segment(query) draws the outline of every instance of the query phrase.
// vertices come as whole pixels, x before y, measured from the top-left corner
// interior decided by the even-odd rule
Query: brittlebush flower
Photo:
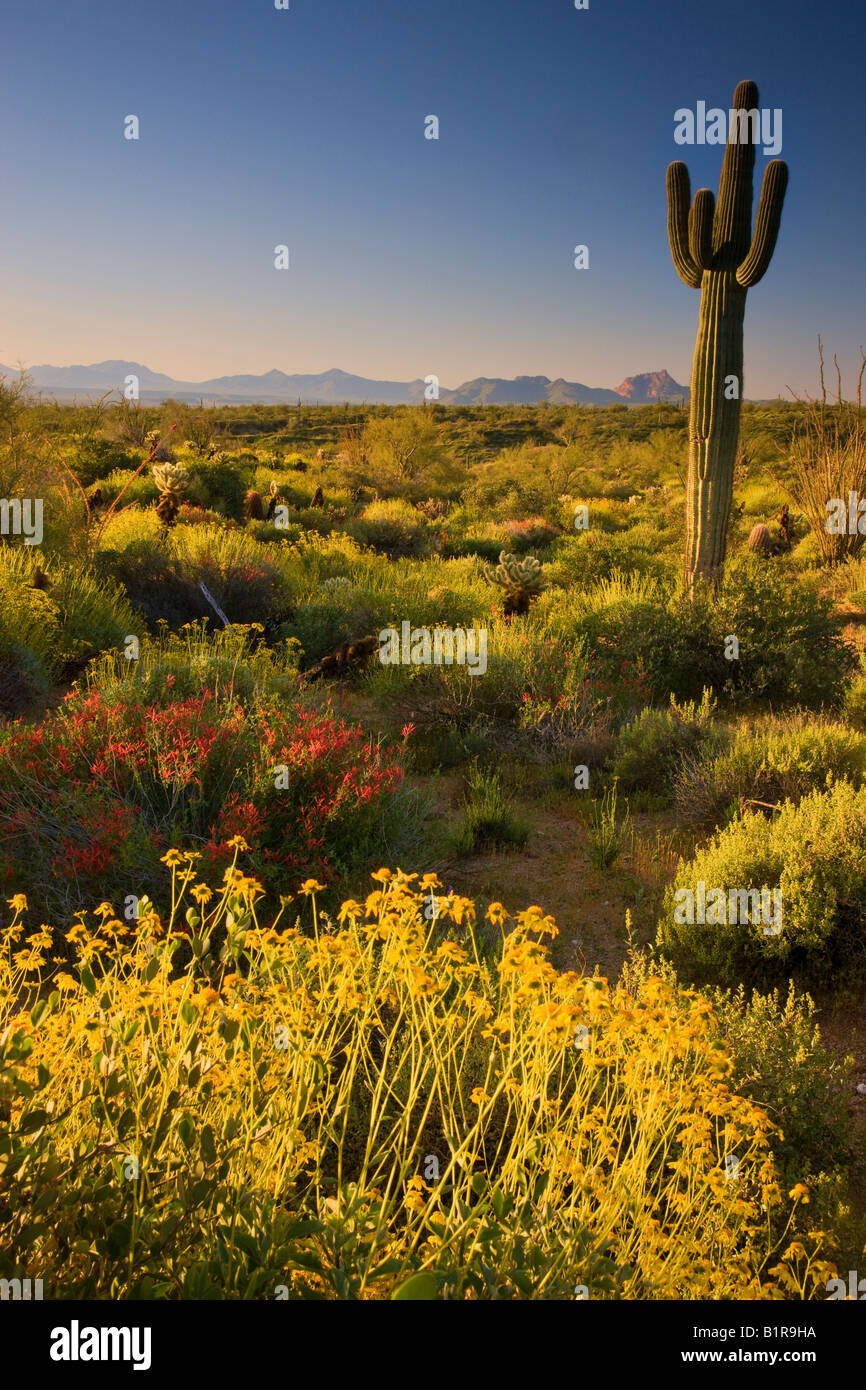
[[[300,893],[307,896],[324,890],[325,886],[314,879],[310,878],[303,883],[299,890]]]
[[[9,906],[16,912],[20,912],[27,911],[27,901],[26,897],[22,892],[14,895],[11,899],[7,900]]]
[[[788,1193],[789,1198],[795,1201],[801,1200],[804,1204],[808,1204],[809,1200],[809,1189],[804,1183],[798,1183]]]

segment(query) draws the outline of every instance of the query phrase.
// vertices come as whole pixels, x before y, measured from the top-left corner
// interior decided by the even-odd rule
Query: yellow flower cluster
[[[347,900],[332,920],[317,913],[315,879],[298,886],[305,917],[290,924],[283,917],[261,922],[262,885],[232,864],[218,890],[196,880],[196,855],[170,850],[174,899],[162,918],[146,901],[136,925],[121,923],[106,902],[65,934],[76,963],[47,962],[53,934],[45,927],[22,938],[24,900],[18,896],[0,949],[0,1038],[30,1040],[12,1067],[22,1085],[1,1097],[16,1124],[29,1106],[28,1087],[39,1086],[46,1152],[89,1155],[102,1175],[134,1152],[136,1220],[143,1229],[173,1192],[181,1204],[221,1172],[219,1195],[202,1207],[196,1237],[205,1247],[225,1223],[220,1213],[256,1194],[265,1224],[282,1221],[287,1206],[310,1231],[301,1265],[286,1270],[286,1287],[340,1290],[351,1231],[357,1297],[380,1297],[414,1270],[436,1271],[442,1280],[473,1259],[493,1260],[481,1247],[509,1202],[524,1215],[502,1226],[495,1259],[503,1269],[531,1241],[545,1271],[531,1296],[546,1297],[586,1279],[586,1231],[610,1243],[617,1293],[627,1297],[777,1297],[802,1267],[824,1269],[816,1254],[794,1249],[767,1273],[767,1208],[809,1200],[802,1183],[786,1199],[771,1159],[774,1127],[763,1109],[736,1094],[708,1000],[649,977],[634,994],[601,978],[555,971],[545,944],[557,927],[537,906],[513,915],[493,902],[479,925],[473,902],[442,890],[436,877],[380,868],[365,902]],[[47,1226],[30,1258],[45,1272],[63,1255],[71,1270],[89,1270],[95,1257],[87,1242],[66,1243]],[[430,892],[440,899],[435,922],[424,915]],[[731,1153],[737,1157],[735,1182],[725,1163]],[[46,1007],[33,1009],[34,982]],[[187,1250],[177,1269],[198,1258]]]

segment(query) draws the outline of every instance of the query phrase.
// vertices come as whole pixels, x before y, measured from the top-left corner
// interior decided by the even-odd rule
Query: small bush
[[[485,772],[477,766],[466,777],[465,805],[460,822],[454,836],[454,848],[457,853],[467,855],[478,853],[492,848],[523,849],[529,836],[530,828],[525,819],[515,813],[510,799],[503,788],[500,775],[494,772]]]
[[[128,684],[109,672],[108,691],[78,692],[34,728],[17,725],[0,732],[0,880],[8,894],[25,891],[39,908],[69,922],[75,912],[97,896],[105,898],[127,883],[136,894],[157,892],[163,878],[158,857],[181,836],[197,844],[210,867],[221,870],[231,859],[229,843],[237,834],[256,834],[255,868],[269,888],[283,875],[314,873],[333,884],[369,861],[374,846],[409,822],[407,806],[388,806],[403,776],[399,749],[386,752],[327,710],[317,713],[296,702],[289,706],[264,696],[241,703],[233,686],[211,693],[217,671],[205,668],[196,694],[173,700],[171,669],[156,703],[145,703],[138,691],[149,689],[148,676]],[[169,648],[161,670],[171,665]]]
[[[395,557],[418,556],[430,553],[432,549],[432,528],[427,518],[402,498],[392,498],[370,504],[360,518],[353,519],[346,524],[346,532],[361,544]]]
[[[787,803],[770,819],[759,813],[747,813],[719,832],[690,862],[682,862],[667,896],[657,939],[662,950],[696,978],[712,977],[721,984],[770,983],[792,975],[819,979],[860,978],[866,964],[866,792],[843,781],[825,791],[811,792],[797,805]],[[757,900],[765,889],[769,909],[775,889],[781,893],[781,919],[763,920]],[[711,920],[700,923],[700,883],[706,895],[720,889],[724,901],[709,901],[704,914]],[[732,893],[756,894],[741,906]],[[690,893],[694,920],[688,922],[689,898]],[[739,921],[748,911],[751,921]]]
[[[681,822],[697,829],[718,824],[732,804],[742,799],[772,805],[787,800],[798,803],[806,793],[826,786],[829,779],[845,777],[859,787],[866,774],[866,740],[844,724],[810,720],[805,716],[795,716],[784,722],[766,721],[756,729],[740,727],[730,747],[718,752],[712,745],[686,756],[674,779],[674,794]]]
[[[672,696],[668,710],[647,708],[619,731],[610,770],[625,792],[641,789],[669,797],[684,757],[706,747],[716,748],[728,740],[712,721],[717,703],[705,688],[700,704],[688,701],[680,706]]]

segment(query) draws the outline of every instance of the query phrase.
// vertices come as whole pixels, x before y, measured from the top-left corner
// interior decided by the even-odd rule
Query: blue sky
[[[569,0],[292,0],[289,11],[276,11],[271,0],[86,0],[76,6],[49,0],[9,12],[4,20],[5,80],[0,98],[0,362],[62,364],[125,357],[185,380],[271,369],[316,372],[335,366],[370,377],[406,380],[435,373],[446,387],[475,376],[546,375],[611,387],[634,372],[665,367],[681,382],[690,375],[699,294],[680,283],[671,264],[665,232],[664,173],[671,159],[686,157],[694,188],[717,188],[722,149],[674,145],[674,110],[703,101],[726,109],[738,80],[755,79],[762,107],[783,109],[783,157],[792,172],[779,242],[767,275],[747,301],[745,394],[767,396],[815,387],[817,333],[852,381],[866,329],[863,49],[866,27],[862,4],[839,0],[831,8],[799,0],[734,0],[702,8],[691,0],[595,0],[582,12]],[[289,245],[291,269],[273,269],[273,247]],[[573,246],[589,245],[590,269],[573,269]],[[127,114],[140,116],[140,140],[122,138]],[[424,117],[439,116],[440,140],[424,139]],[[757,152],[755,201],[765,158]]]

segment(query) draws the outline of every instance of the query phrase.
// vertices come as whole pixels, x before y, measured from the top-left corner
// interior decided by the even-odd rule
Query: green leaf
[[[402,1300],[425,1301],[436,1300],[437,1290],[436,1278],[430,1272],[420,1272],[413,1275],[399,1287],[392,1295],[392,1301]]]
[[[48,1001],[43,998],[38,1001],[30,1013],[30,1020],[33,1027],[37,1027],[48,1010]]]
[[[210,1124],[206,1124],[203,1128],[201,1133],[200,1142],[201,1151],[205,1161],[209,1164],[215,1163],[216,1157],[216,1152],[214,1131]]]
[[[176,1128],[179,1136],[184,1144],[188,1149],[191,1145],[194,1137],[194,1126],[192,1118],[187,1113],[183,1113],[178,1120]]]
[[[18,1134],[29,1134],[44,1127],[49,1119],[48,1113],[43,1109],[35,1109],[25,1114],[21,1119],[18,1130]]]
[[[96,983],[92,971],[87,963],[83,963],[80,968],[80,980],[82,985],[89,994],[94,995],[96,991]]]
[[[108,1236],[108,1250],[111,1257],[117,1259],[128,1250],[130,1238],[130,1231],[129,1224],[125,1221],[115,1221],[109,1229]]]

